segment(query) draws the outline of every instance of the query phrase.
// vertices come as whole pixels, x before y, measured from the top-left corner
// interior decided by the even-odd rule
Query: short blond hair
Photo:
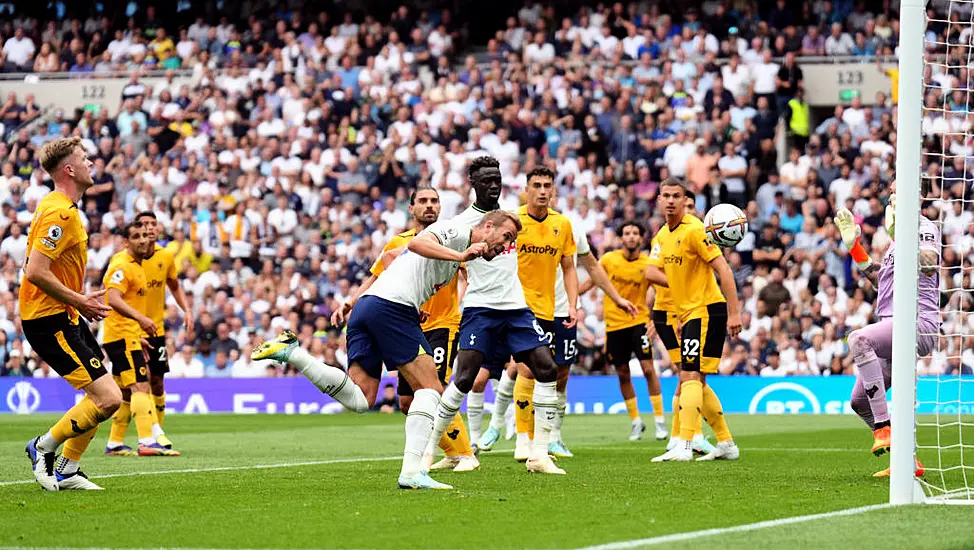
[[[509,211],[503,210],[495,210],[485,214],[478,225],[482,226],[489,222],[496,226],[502,225],[506,221],[511,221],[514,225],[517,231],[520,232],[523,227],[521,222],[519,216]]]
[[[40,162],[43,169],[49,173],[53,179],[54,173],[62,162],[73,153],[76,148],[81,146],[81,138],[76,136],[69,138],[58,138],[45,143],[40,152]]]

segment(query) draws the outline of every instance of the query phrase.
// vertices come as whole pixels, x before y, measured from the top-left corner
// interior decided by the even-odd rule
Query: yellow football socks
[[[470,440],[463,421],[459,414],[454,416],[444,433],[439,442],[439,446],[445,452],[446,456],[471,456],[472,452]]]
[[[519,376],[516,380],[514,388],[515,416],[516,433],[528,433],[533,440],[534,432],[534,408],[532,403],[535,383],[535,379],[529,379],[524,376]]]
[[[95,404],[91,399],[86,396],[59,419],[51,429],[50,434],[57,443],[61,443],[84,434],[108,418]]]
[[[165,415],[166,401],[166,395],[164,391],[161,395],[152,394],[156,414],[159,426],[163,426],[164,422]]]
[[[684,440],[692,440],[696,426],[700,425],[701,417],[701,411],[703,399],[703,392],[702,383],[698,380],[689,380],[682,383],[680,402],[681,428],[680,437]]]
[[[153,426],[152,407],[152,403],[148,393],[133,391],[131,397],[131,403],[130,407],[134,417],[140,442],[153,439],[152,424]]]
[[[632,397],[625,400],[626,409],[631,420],[634,421],[640,418],[637,399],[636,397]]]
[[[721,403],[715,392],[708,386],[704,386],[702,390],[702,414],[714,431],[719,443],[733,439],[727,425],[722,409]]]
[[[653,408],[654,417],[659,419],[663,419],[664,413],[663,402],[662,395],[650,395],[651,404]]]
[[[83,454],[87,449],[90,443],[98,430],[97,425],[84,433],[76,437],[69,439],[64,445],[62,452],[62,457],[76,462],[80,461]]]
[[[680,416],[679,412],[680,408],[680,396],[674,395],[672,402],[672,412],[673,410],[672,419],[672,423],[671,436],[675,437],[679,436],[681,427]]]
[[[121,405],[112,418],[112,423],[109,441],[119,443],[123,443],[131,418],[131,411],[130,402],[126,401],[122,401]]]

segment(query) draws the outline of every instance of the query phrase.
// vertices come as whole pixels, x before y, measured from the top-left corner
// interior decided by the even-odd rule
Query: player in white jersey
[[[287,330],[275,339],[256,348],[252,354],[253,360],[270,359],[294,365],[320,389],[356,412],[364,412],[374,404],[384,366],[397,370],[416,392],[406,420],[406,440],[402,468],[398,482],[400,489],[448,489],[453,488],[431,479],[421,462],[429,440],[441,388],[431,351],[421,329],[421,307],[440,289],[453,279],[461,263],[485,257],[485,262],[508,249],[520,229],[520,221],[516,215],[499,211],[485,216],[474,224],[453,220],[434,223],[400,249],[386,254],[396,256],[384,273],[352,308],[347,325],[348,374],[317,361],[298,345],[295,335]]]
[[[514,356],[516,361],[526,364],[537,380],[533,394],[535,411],[535,436],[527,466],[529,472],[557,474],[566,473],[553,463],[548,454],[549,438],[557,412],[557,394],[556,390],[557,368],[550,351],[546,334],[527,305],[519,278],[516,243],[512,243],[507,251],[489,262],[479,258],[466,263],[468,286],[462,301],[462,317],[459,335],[459,351],[453,380],[444,391],[437,411],[433,437],[440,437],[472,388],[482,365],[493,356]],[[498,161],[491,157],[478,157],[472,161],[468,169],[468,177],[476,195],[475,203],[455,218],[471,225],[497,209],[502,187],[502,179]],[[423,465],[432,463],[434,448],[428,447]]]
[[[558,403],[557,415],[554,421],[548,448],[549,455],[561,458],[574,456],[562,440],[561,427],[563,423],[567,401],[567,385],[571,368],[577,355],[577,333],[576,326],[567,327],[565,322],[568,318],[569,302],[562,269],[559,264],[556,272],[554,333],[550,337],[552,349],[558,370],[558,375],[556,388]],[[580,228],[580,224],[572,224],[572,230],[577,249],[575,260],[585,269],[595,284],[615,303],[634,317],[638,311],[635,305],[623,298],[612,284],[607,274],[591,252],[587,236]],[[500,432],[505,422],[504,413],[513,398],[513,388],[515,383],[516,369],[508,368],[501,373],[499,382],[496,387],[494,409],[488,429],[481,437],[475,439],[479,450],[490,450],[500,438]],[[483,404],[483,394],[472,393],[468,398],[468,414],[472,427],[476,422],[471,412],[472,404]],[[477,381],[487,378],[483,371]]]

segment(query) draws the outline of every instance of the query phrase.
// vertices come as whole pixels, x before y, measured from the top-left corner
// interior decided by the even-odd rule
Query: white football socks
[[[60,456],[57,461],[55,469],[59,473],[63,475],[72,474],[78,471],[79,467],[79,463],[75,461],[69,459],[63,456]]]
[[[328,365],[317,360],[301,347],[297,347],[293,351],[288,362],[302,372],[306,378],[310,381],[321,391],[331,396],[348,409],[360,413],[367,412],[370,408],[368,401],[362,391],[348,376],[343,370]]]
[[[405,422],[405,431],[406,435],[402,466],[400,475],[408,477],[418,474],[422,469],[422,459],[429,442],[434,423],[434,416],[440,396],[436,390],[427,388],[416,391]]]
[[[470,438],[471,442],[475,444],[479,441],[482,431],[484,407],[484,392],[472,392],[467,395],[467,410]]]
[[[448,426],[458,411],[466,395],[462,392],[451,382],[447,387],[439,398],[439,404],[435,408],[433,431],[426,450],[426,454],[434,455],[438,444]]]
[[[554,442],[558,442],[562,440],[561,429],[564,419],[566,413],[567,395],[566,391],[557,391],[557,410],[555,419],[553,423],[550,437],[550,441]]]
[[[515,383],[515,379],[510,377],[505,369],[502,373],[500,379],[495,388],[495,399],[493,413],[490,422],[490,427],[500,431],[505,428],[505,414],[513,399],[513,392]]]
[[[558,397],[556,387],[556,382],[546,382],[536,381],[532,399],[535,410],[535,428],[531,451],[531,459],[536,460],[548,459],[548,447],[554,422],[557,416]]]
[[[56,452],[60,445],[53,437],[50,430],[38,439],[36,446],[37,450],[43,453]]]

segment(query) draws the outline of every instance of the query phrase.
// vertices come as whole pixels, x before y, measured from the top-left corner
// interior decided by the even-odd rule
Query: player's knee
[[[537,381],[545,383],[557,381],[557,365],[555,364],[548,348],[544,346],[540,346],[530,351],[525,353],[523,357],[516,357],[516,361],[526,363],[534,374]]]
[[[463,393],[469,393],[474,387],[476,380],[476,369],[470,368],[463,368],[458,362],[458,368],[454,371],[452,383]]]
[[[97,388],[91,388],[95,391],[88,391],[88,395],[97,408],[106,415],[111,416],[120,406],[122,402],[122,391],[113,383],[108,384],[99,384]]]
[[[162,376],[152,375],[150,373],[149,383],[151,391],[153,395],[161,395],[165,392],[164,387],[164,379]]]
[[[860,330],[855,330],[850,335],[848,341],[850,352],[855,356],[860,356],[867,353],[871,348],[871,340]]]
[[[631,384],[631,373],[628,365],[616,365],[616,373],[620,384]]]

